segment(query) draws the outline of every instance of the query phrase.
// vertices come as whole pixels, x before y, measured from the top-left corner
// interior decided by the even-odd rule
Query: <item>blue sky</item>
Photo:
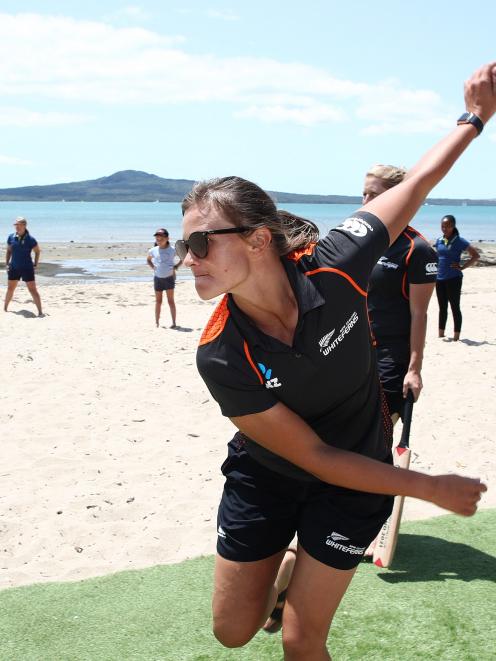
[[[375,162],[412,166],[425,150],[452,127],[463,110],[463,81],[479,65],[495,59],[496,2],[480,0],[475,7],[444,0],[418,0],[414,3],[341,1],[251,0],[247,2],[167,0],[130,3],[114,1],[0,1],[0,188],[93,179],[124,169],[139,169],[169,178],[198,179],[237,173],[269,189],[289,192],[360,195],[364,171]],[[432,195],[496,199],[496,123],[494,119]]]

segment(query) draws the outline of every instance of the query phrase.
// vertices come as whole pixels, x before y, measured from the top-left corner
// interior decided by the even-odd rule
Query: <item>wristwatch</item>
[[[484,123],[482,121],[478,116],[471,112],[465,112],[457,119],[457,125],[466,124],[472,124],[476,129],[479,136],[484,127]]]

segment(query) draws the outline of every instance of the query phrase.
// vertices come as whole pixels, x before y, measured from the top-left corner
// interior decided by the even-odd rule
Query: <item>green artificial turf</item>
[[[393,568],[388,571],[363,562],[336,616],[329,639],[329,645],[334,661],[402,661],[435,659],[441,661],[488,661],[496,659],[496,510],[488,510],[468,519],[450,516],[403,524]],[[178,564],[122,573],[75,583],[51,583],[0,591],[0,659],[11,661],[119,661],[124,660],[157,661],[280,661],[282,657],[280,633],[272,637],[261,633],[242,650],[223,649],[210,633],[210,593],[214,558],[206,557]]]

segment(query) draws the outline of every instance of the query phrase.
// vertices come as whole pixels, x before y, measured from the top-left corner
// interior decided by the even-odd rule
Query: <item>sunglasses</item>
[[[175,250],[181,260],[184,260],[189,250],[198,258],[205,258],[208,253],[208,244],[210,235],[223,234],[235,234],[250,231],[250,229],[246,227],[233,227],[221,229],[193,232],[187,240],[177,240],[175,244]]]

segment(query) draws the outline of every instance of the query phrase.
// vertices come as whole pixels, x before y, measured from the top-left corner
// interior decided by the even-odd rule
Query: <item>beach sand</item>
[[[163,327],[155,328],[151,272],[149,282],[103,283],[60,282],[45,275],[38,280],[46,317],[39,318],[24,284],[20,283],[8,314],[1,313],[0,336],[3,387],[0,402],[1,445],[0,456],[0,588],[47,581],[74,580],[118,571],[174,562],[215,551],[216,508],[223,481],[219,468],[234,427],[222,416],[196,371],[195,354],[201,330],[213,310],[214,302],[200,302],[191,281],[179,281],[176,291],[179,330],[171,330],[167,305],[163,309]],[[411,442],[413,452],[412,467],[432,473],[452,472],[481,477],[490,487],[480,506],[496,507],[495,421],[496,368],[496,268],[472,268],[466,272],[462,302],[464,324],[460,343],[437,340],[437,302],[431,303],[424,371],[424,392],[414,409]],[[430,517],[444,512],[419,500],[406,500],[405,519]],[[73,259],[74,249],[69,248],[43,252],[44,260]],[[119,247],[114,250],[122,258],[135,254]]]

